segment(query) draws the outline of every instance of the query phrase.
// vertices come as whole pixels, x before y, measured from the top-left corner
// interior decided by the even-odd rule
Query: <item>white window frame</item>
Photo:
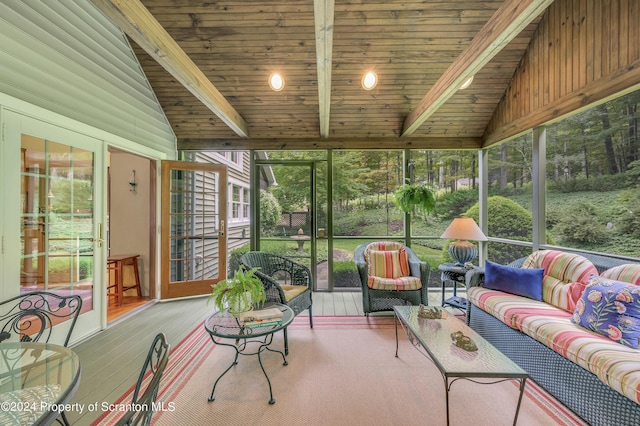
[[[249,190],[249,184],[238,180],[229,179],[228,184],[228,220],[229,226],[235,226],[246,225],[250,223],[250,209],[248,206],[250,205]],[[239,201],[235,201],[233,196],[234,194],[234,188],[238,188]],[[238,217],[234,217],[234,205],[237,205]]]

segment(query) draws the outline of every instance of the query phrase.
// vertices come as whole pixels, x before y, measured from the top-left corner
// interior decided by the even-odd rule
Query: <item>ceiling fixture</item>
[[[371,71],[365,74],[362,79],[362,85],[363,89],[367,90],[371,90],[377,85],[378,79],[378,78],[375,72]]]
[[[467,88],[472,84],[474,77],[475,76],[471,76],[461,85],[459,89],[462,90],[466,89]]]
[[[269,84],[270,88],[274,91],[282,91],[285,85],[284,79],[281,75],[277,73],[274,73],[270,75],[269,80]]]

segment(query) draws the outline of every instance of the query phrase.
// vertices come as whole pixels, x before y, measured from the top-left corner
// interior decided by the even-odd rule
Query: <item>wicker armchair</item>
[[[428,305],[428,292],[429,264],[419,260],[416,254],[409,248],[398,243],[384,242],[374,242],[360,245],[355,249],[354,256],[355,261],[361,280],[363,300],[363,309],[366,317],[370,312],[385,311],[391,311],[393,306],[404,305]],[[415,289],[400,289],[402,285],[399,288],[393,289],[388,286],[384,289],[370,287],[375,286],[370,280],[367,250],[370,245],[375,245],[369,248],[379,250],[390,249],[393,251],[402,249],[406,252],[409,272],[409,276],[419,278],[419,283]]]
[[[264,252],[254,251],[243,254],[240,258],[240,262],[248,268],[259,268],[256,273],[263,283],[266,295],[266,301],[279,303],[287,305],[294,311],[295,316],[307,309],[309,310],[309,319],[310,327],[313,328],[312,309],[312,292],[313,286],[311,273],[309,268],[286,257]],[[284,328],[285,354],[288,354],[287,328]]]

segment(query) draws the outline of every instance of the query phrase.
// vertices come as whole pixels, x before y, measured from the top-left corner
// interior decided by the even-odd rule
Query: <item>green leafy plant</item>
[[[410,213],[414,211],[418,211],[425,214],[429,214],[434,211],[436,204],[436,198],[435,193],[431,185],[427,184],[407,184],[400,185],[394,192],[394,200],[399,209],[406,213]]]
[[[235,271],[233,277],[219,282],[216,284],[212,285],[212,291],[208,301],[212,300],[219,311],[228,310],[232,315],[252,309],[252,306],[264,302],[266,298],[263,285],[260,279],[255,274],[258,268],[246,269],[244,265],[240,265],[239,269]]]

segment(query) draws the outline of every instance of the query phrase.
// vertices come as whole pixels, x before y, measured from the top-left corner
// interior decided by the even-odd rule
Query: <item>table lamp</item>
[[[463,266],[466,262],[470,262],[478,255],[478,248],[467,240],[480,241],[487,241],[487,238],[472,218],[461,217],[454,219],[441,236],[442,238],[459,240],[450,244],[448,248],[449,253],[456,260],[456,266]]]

